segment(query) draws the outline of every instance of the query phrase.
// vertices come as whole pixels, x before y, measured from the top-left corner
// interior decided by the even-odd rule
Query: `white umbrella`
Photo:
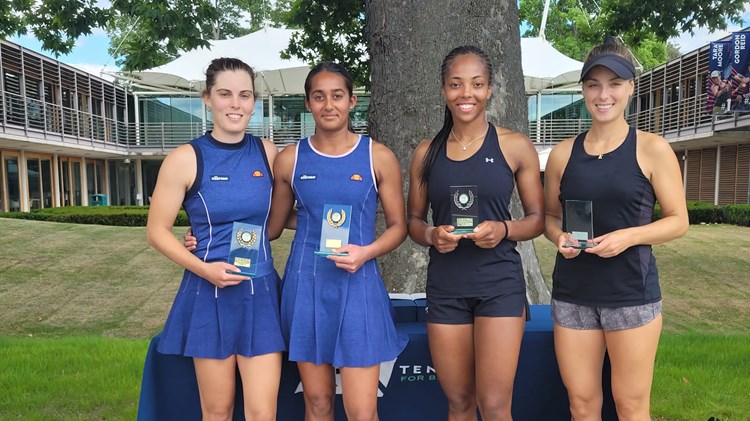
[[[552,86],[557,86],[565,84],[577,83],[583,63],[568,57],[555,49],[549,42],[540,37],[521,38],[522,62],[526,94],[536,93]]]

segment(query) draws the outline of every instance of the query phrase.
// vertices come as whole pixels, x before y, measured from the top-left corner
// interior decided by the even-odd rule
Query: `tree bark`
[[[519,22],[516,0],[365,0],[366,33],[372,67],[371,71],[372,93],[369,111],[369,128],[374,138],[390,147],[400,162],[404,185],[404,195],[408,192],[408,170],[413,150],[421,140],[433,137],[442,126],[444,103],[440,95],[440,68],[444,56],[456,46],[470,44],[477,45],[488,53],[494,65],[493,94],[487,109],[490,121],[517,131],[527,132],[527,109],[521,65]],[[407,239],[402,246],[380,259],[382,271],[389,292],[424,292],[428,258],[426,249]],[[550,295],[541,274],[533,245],[530,241],[519,242],[518,249],[522,257],[527,285],[527,294],[532,303],[548,303]],[[518,196],[514,194],[511,203],[511,213],[515,219],[522,218],[523,212]],[[378,222],[382,227],[382,216]]]

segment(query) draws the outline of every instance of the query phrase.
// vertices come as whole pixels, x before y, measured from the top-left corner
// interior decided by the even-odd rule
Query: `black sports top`
[[[448,158],[445,145],[438,154],[430,172],[427,191],[432,213],[432,221],[435,226],[451,224],[451,186],[476,185],[478,192],[477,203],[479,221],[492,220],[510,220],[509,202],[514,188],[514,175],[501,152],[495,127],[490,122],[487,134],[479,150],[467,160],[455,161]],[[526,291],[521,261],[513,240],[504,240],[491,250],[478,247],[470,239],[463,239],[453,252],[442,254],[430,246],[430,261],[428,267],[427,294],[435,297],[448,298],[483,297]]]
[[[565,200],[592,200],[593,228],[595,237],[620,229],[645,225],[651,222],[655,198],[653,187],[642,171],[637,161],[636,152],[637,137],[635,128],[631,127],[625,141],[614,151],[600,155],[588,155],[584,149],[585,131],[575,139],[570,157],[561,179],[559,198],[564,211]],[[583,252],[573,259],[565,259],[558,253],[553,274],[553,299],[583,305],[603,307],[619,307],[641,305],[658,301],[661,296],[655,259],[650,245],[637,245],[627,249],[615,257],[603,258]],[[563,215],[563,227],[565,227],[565,215]]]

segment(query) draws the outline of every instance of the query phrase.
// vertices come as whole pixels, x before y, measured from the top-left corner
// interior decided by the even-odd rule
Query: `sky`
[[[102,71],[112,71],[117,69],[114,59],[108,55],[109,39],[104,31],[100,29],[94,29],[91,35],[78,39],[73,50],[70,54],[57,57],[60,61],[102,77]],[[726,31],[711,32],[703,28],[697,28],[692,36],[688,33],[684,33],[680,37],[669,39],[673,44],[677,45],[682,53],[687,53],[728,35],[735,31],[742,29],[742,26],[730,24]],[[32,36],[27,35],[19,37],[10,37],[8,40],[34,51],[50,56],[51,54],[41,49],[41,43]],[[750,26],[750,3],[742,16],[746,26]]]

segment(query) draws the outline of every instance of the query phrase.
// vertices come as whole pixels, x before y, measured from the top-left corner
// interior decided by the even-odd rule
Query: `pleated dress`
[[[274,268],[266,227],[270,206],[272,178],[262,141],[249,134],[238,144],[222,144],[208,133],[190,142],[196,154],[197,162],[196,180],[186,195],[183,205],[190,219],[193,235],[197,237],[198,247],[192,252],[206,262],[228,261],[234,221],[262,226],[256,273],[252,278],[237,285],[220,288],[186,269],[166,323],[157,350],[161,353],[207,358],[224,359],[232,355],[254,356],[286,350],[280,326],[279,299],[280,278]]]
[[[366,245],[375,241],[376,210],[378,195],[372,162],[372,140],[361,135],[356,145],[347,153],[337,156],[326,155],[314,149],[309,138],[300,140],[297,146],[295,167],[292,176],[292,188],[297,201],[298,215],[296,231],[286,267],[282,289],[282,330],[288,342],[289,360],[332,365],[336,367],[366,367],[395,359],[406,345],[408,337],[397,334],[393,318],[393,310],[375,259],[369,260],[354,274],[338,268],[330,259],[314,254],[319,248],[322,225],[326,219],[323,213],[325,204],[352,206],[349,240],[349,244]]]

